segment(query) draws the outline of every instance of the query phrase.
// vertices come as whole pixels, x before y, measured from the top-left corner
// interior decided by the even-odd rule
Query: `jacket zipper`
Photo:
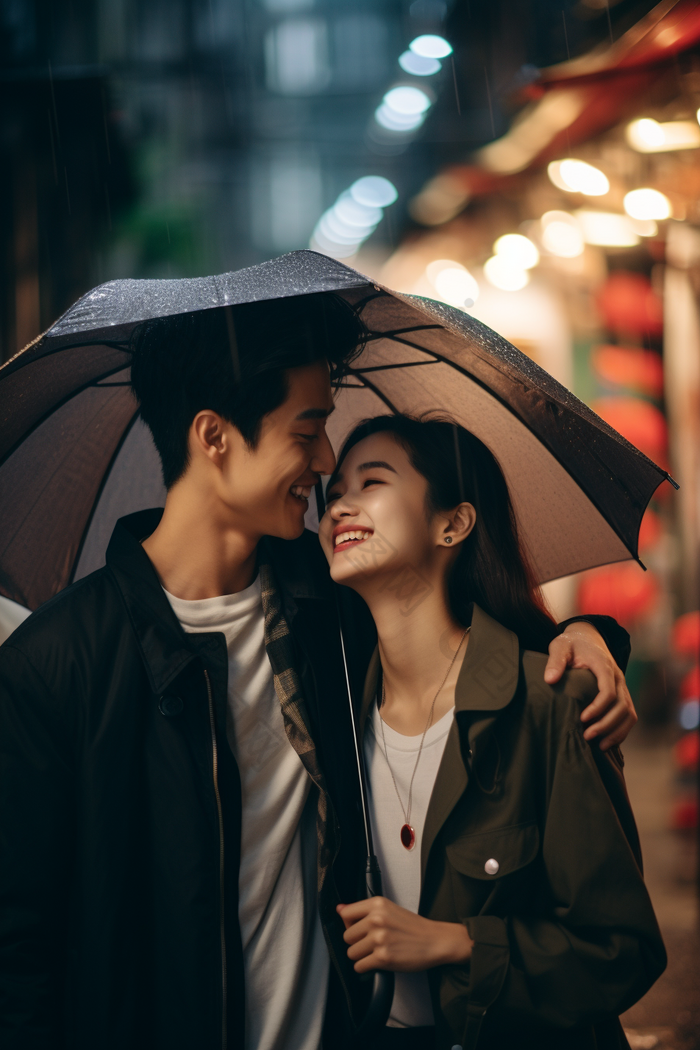
[[[218,780],[218,750],[212,689],[208,672],[205,668],[204,673],[206,682],[211,735],[213,783],[217,809],[219,834],[219,883],[220,915],[220,934],[222,977],[222,1050],[226,1050],[227,1046],[227,967],[224,920],[224,835],[222,809]]]

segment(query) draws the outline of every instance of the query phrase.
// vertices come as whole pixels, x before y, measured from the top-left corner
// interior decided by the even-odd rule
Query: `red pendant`
[[[401,827],[400,834],[401,843],[407,851],[411,851],[414,848],[416,839],[415,832],[412,826],[406,823]]]

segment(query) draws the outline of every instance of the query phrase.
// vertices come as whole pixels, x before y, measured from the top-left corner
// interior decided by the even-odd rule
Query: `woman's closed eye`
[[[363,490],[372,485],[383,485],[387,482],[378,478],[368,478],[364,480],[362,487]],[[340,497],[341,493],[337,491],[326,492],[326,505],[327,505],[334,500]]]

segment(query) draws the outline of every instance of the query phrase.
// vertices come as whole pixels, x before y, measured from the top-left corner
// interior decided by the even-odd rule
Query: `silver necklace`
[[[397,797],[404,815],[404,823],[400,830],[400,842],[407,851],[413,850],[416,840],[415,830],[410,821],[412,805],[412,793],[414,780],[422,752],[426,734],[432,723],[435,705],[438,697],[443,688],[452,669],[465,638],[470,629],[469,626],[463,634],[442,681],[433,699],[425,728],[422,735],[417,756],[409,786],[407,808],[404,807],[393,770],[389,761],[384,726],[384,721],[381,714],[381,709],[384,705],[385,699],[385,691],[384,678],[382,674],[382,683],[381,700],[379,714],[383,746],[383,754],[389,770]]]

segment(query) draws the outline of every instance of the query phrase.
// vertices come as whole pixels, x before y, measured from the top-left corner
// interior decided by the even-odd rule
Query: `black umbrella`
[[[430,300],[391,292],[337,261],[307,250],[241,271],[210,278],[171,280],[121,280],[101,285],[83,297],[46,332],[0,369],[0,593],[31,609],[101,565],[112,528],[119,516],[165,502],[158,457],[129,388],[129,336],[134,325],[149,318],[324,291],[340,294],[357,308],[370,332],[368,345],[341,383],[328,431],[336,447],[359,419],[379,413],[443,409],[476,434],[495,452],[508,482],[520,528],[540,582],[604,563],[636,557],[639,526],[649,498],[667,475],[511,344],[465,313]],[[394,975],[376,974],[372,1004],[359,1034],[385,1023],[392,997]],[[382,890],[364,800],[364,782],[360,748],[355,741],[365,819],[368,896]]]
[[[516,348],[464,312],[427,299],[391,292],[337,261],[311,251],[298,251],[255,267],[217,277],[171,280],[124,280],[105,283],[84,296],[47,331],[0,369],[0,593],[31,609],[102,564],[107,542],[117,517],[165,501],[158,458],[128,385],[130,358],[126,344],[133,326],[147,318],[323,291],[339,293],[358,309],[372,337],[340,387],[328,431],[336,447],[358,419],[384,412],[444,409],[478,436],[495,452],[508,482],[522,534],[540,582],[606,563],[637,557],[638,528],[651,494],[669,476]]]

